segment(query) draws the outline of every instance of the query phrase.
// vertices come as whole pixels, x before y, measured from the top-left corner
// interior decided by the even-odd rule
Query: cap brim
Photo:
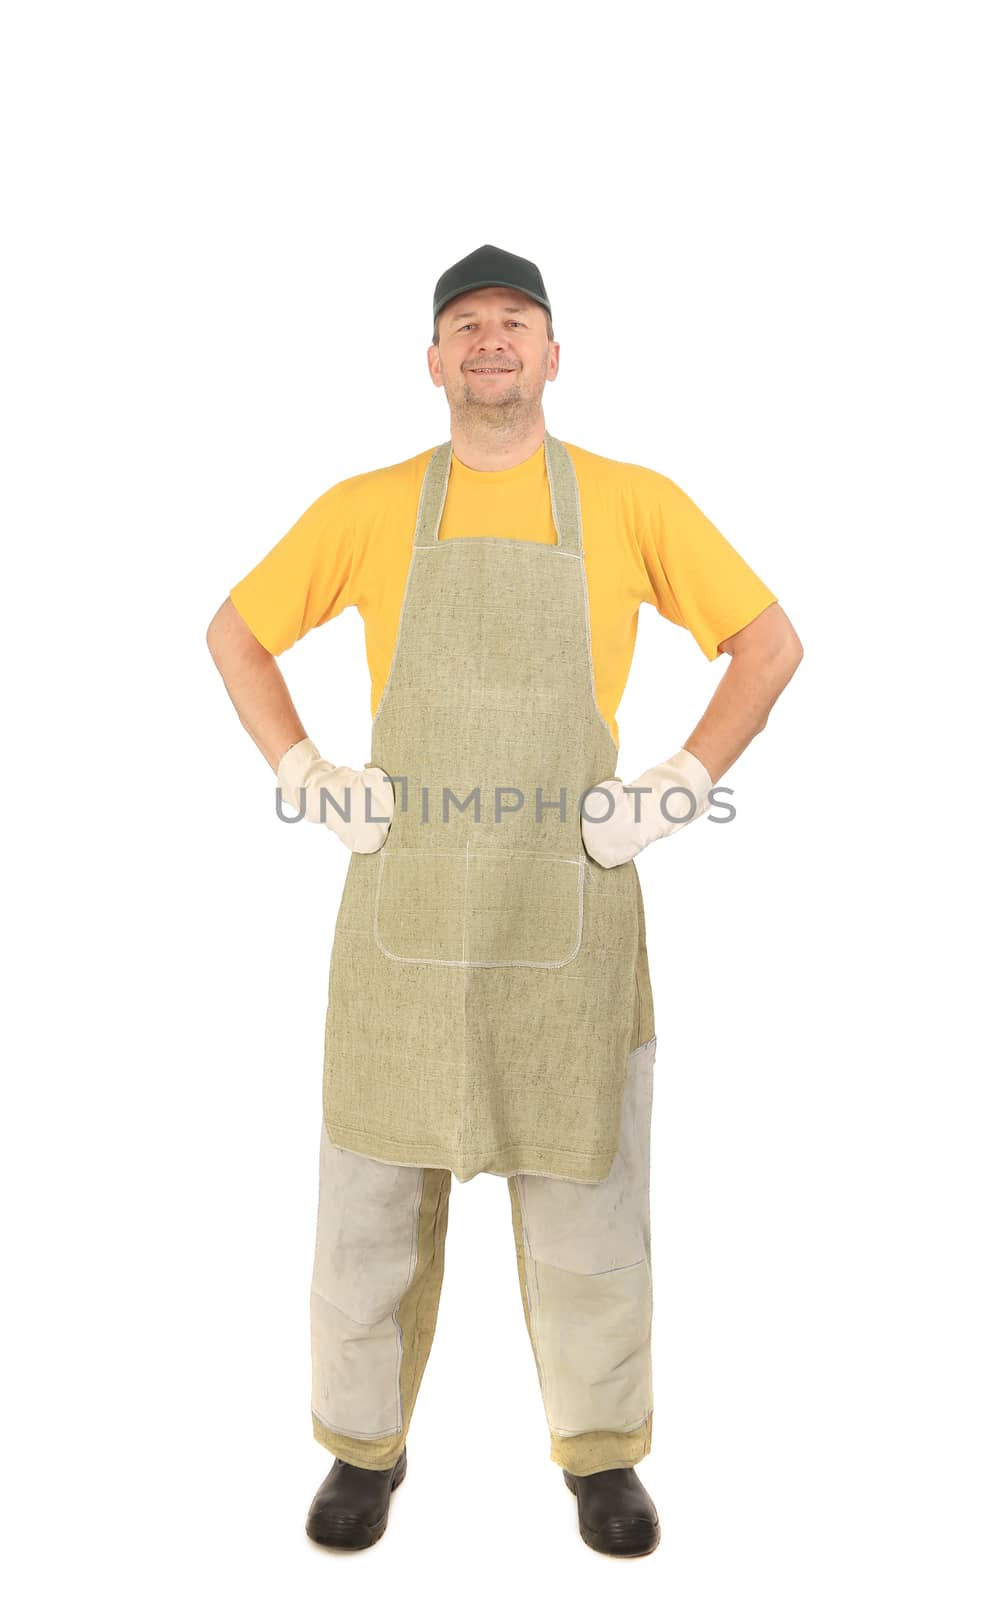
[[[521,285],[516,283],[491,278],[487,280],[471,281],[452,292],[434,307],[433,318],[437,318],[443,308],[464,294],[483,287],[497,287],[511,289],[534,301],[549,312],[550,308],[548,304]]]

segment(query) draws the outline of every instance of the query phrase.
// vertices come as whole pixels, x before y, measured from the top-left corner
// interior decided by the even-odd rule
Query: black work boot
[[[406,1471],[406,1446],[394,1466],[383,1470],[358,1467],[337,1458],[313,1500],[306,1523],[306,1532],[313,1541],[328,1547],[358,1549],[370,1546],[381,1538],[387,1526],[390,1494],[403,1481]]]
[[[655,1506],[633,1467],[602,1470],[588,1475],[577,1476],[562,1468],[564,1478],[570,1490],[577,1496],[579,1529],[584,1542],[594,1550],[616,1556],[635,1556],[650,1553],[657,1546],[660,1536],[659,1520]]]

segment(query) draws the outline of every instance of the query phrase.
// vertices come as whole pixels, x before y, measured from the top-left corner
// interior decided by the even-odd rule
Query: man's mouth
[[[502,373],[514,371],[514,368],[494,367],[483,367],[479,368],[470,368],[469,371],[484,373]]]

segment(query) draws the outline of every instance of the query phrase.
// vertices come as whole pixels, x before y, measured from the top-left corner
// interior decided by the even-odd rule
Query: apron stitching
[[[385,703],[397,660],[402,638],[408,593],[416,563],[417,550],[422,547],[419,543],[426,498],[437,474],[431,470],[446,446],[440,445],[433,450],[423,474],[412,542],[410,562],[399,614],[394,650],[384,686],[373,721],[373,731]],[[444,494],[439,514],[440,520],[445,501]],[[438,528],[438,520],[436,526],[436,537]]]
[[[382,952],[388,959],[404,964],[451,966],[470,968],[524,967],[536,970],[555,970],[568,964],[578,956],[581,943],[581,933],[578,944],[570,955],[559,960],[551,961],[537,961],[514,959],[489,960],[481,959],[414,957],[407,957],[396,955],[384,946],[377,937],[377,942]]]
[[[415,528],[416,539],[421,528],[424,510],[428,494],[433,483],[438,478],[438,465],[444,445],[440,444],[432,450],[423,475],[419,498]]]
[[[430,455],[421,479],[421,490],[418,497],[418,513],[414,519],[414,533],[411,539],[411,559],[408,565],[408,572],[397,621],[397,636],[394,641],[394,653],[390,658],[390,664],[387,675],[373,720],[373,728],[376,728],[390,685],[390,678],[394,677],[394,668],[397,664],[397,658],[403,633],[403,623],[408,605],[408,595],[419,549],[425,547],[418,543],[421,536],[422,517],[430,488],[438,477],[438,459],[442,459],[442,455],[445,445],[437,445]],[[438,517],[441,521],[446,500],[443,493],[442,506],[438,507]],[[438,519],[434,536],[438,537]],[[373,752],[370,745],[370,759]],[[450,454],[454,447],[450,445]]]
[[[548,1145],[544,1147],[548,1150],[554,1149],[563,1154],[582,1156],[592,1160],[593,1152],[570,1147]],[[535,1148],[523,1140],[498,1147],[491,1154],[503,1155],[506,1151]],[[339,1132],[359,1134],[367,1138],[369,1130],[362,1128],[357,1128],[345,1123],[338,1122],[331,1125]],[[412,1139],[401,1139],[393,1136],[380,1134],[381,1142],[407,1146],[416,1142]],[[405,1162],[397,1163],[385,1162],[391,1164],[415,1166],[425,1166],[431,1164],[426,1162]],[[553,1173],[543,1172],[543,1176],[554,1177]],[[531,1170],[519,1168],[520,1172]]]
[[[501,855],[519,854],[558,861],[578,866],[578,924],[575,948],[569,955],[555,961],[535,961],[514,959],[490,960],[466,959],[467,889],[469,874],[469,841],[467,841],[465,855],[464,899],[461,929],[461,958],[404,957],[392,952],[383,942],[379,933],[378,920],[385,861],[384,850],[380,850],[373,914],[373,935],[375,944],[387,958],[402,964],[441,965],[452,965],[460,967],[526,967],[536,969],[557,969],[576,959],[580,951],[584,932],[584,880],[585,856],[574,857],[548,856],[532,851],[507,851],[499,847],[494,850],[489,848],[479,853],[485,855],[494,853]],[[453,854],[449,849],[431,849],[426,851],[423,847],[400,847],[398,853],[410,848],[420,854]]]
[[[451,439],[439,447],[436,477],[441,480],[441,486],[437,482],[437,488],[439,504],[434,526],[432,530],[430,543],[435,544],[439,543],[439,530],[444,511],[449,480],[451,472],[453,453]]]
[[[561,528],[555,494],[555,487],[554,458],[548,435],[545,430],[545,455],[546,463],[549,469],[546,473],[550,498],[552,517],[557,535],[558,547],[563,544]]]
[[[608,736],[613,747],[613,764],[615,769],[618,747],[610,726],[600,709],[596,695],[591,633],[590,612],[587,580],[584,561],[584,555],[580,558],[585,610],[585,619],[588,661],[589,665],[589,679],[593,706],[597,716]]]
[[[565,487],[569,487],[574,499],[575,552],[580,564],[583,594],[586,641],[586,652],[588,661],[590,690],[594,710],[613,746],[613,763],[615,768],[618,747],[609,723],[602,713],[596,695],[588,587],[584,555],[584,526],[581,510],[580,491],[577,474],[566,446],[560,441],[554,440],[558,450],[551,451],[548,442],[548,452],[554,460],[557,472],[550,474],[552,504],[556,521],[556,506],[554,502],[554,478],[559,474]]]
[[[539,860],[556,861],[577,866],[581,872],[587,860],[581,853],[569,857],[555,852],[541,852],[517,847],[495,846],[485,846],[473,853],[477,858],[493,855],[509,856],[514,855],[525,855]],[[424,856],[432,854],[452,855],[460,850],[461,846],[445,847],[403,845],[397,847],[393,854],[398,855],[409,853],[416,853]],[[376,854],[382,857],[385,851],[381,848]],[[469,841],[464,847],[469,854]]]
[[[514,547],[527,547],[536,551],[545,551],[555,556],[559,555],[573,561],[581,558],[573,551],[569,551],[552,544],[537,540],[503,536],[473,535],[467,536],[453,536],[447,541],[437,541],[435,548],[446,551],[452,546],[496,545]],[[434,548],[430,546],[418,548]]]
[[[402,599],[393,654],[381,697],[372,724],[374,730],[384,705],[397,661],[400,648],[408,593],[416,561],[417,547],[413,545],[404,592]]]

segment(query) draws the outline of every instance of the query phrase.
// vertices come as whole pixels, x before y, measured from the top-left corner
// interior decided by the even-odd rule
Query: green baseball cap
[[[433,338],[438,314],[447,303],[469,291],[485,287],[503,287],[518,290],[544,307],[550,315],[551,307],[539,269],[532,261],[489,244],[484,244],[446,270],[436,284],[433,297]]]

